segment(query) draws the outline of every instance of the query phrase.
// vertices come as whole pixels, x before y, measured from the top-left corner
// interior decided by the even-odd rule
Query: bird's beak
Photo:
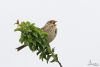
[[[59,21],[55,21],[55,23],[57,22]]]
[[[55,21],[54,24],[57,22],[59,21]]]

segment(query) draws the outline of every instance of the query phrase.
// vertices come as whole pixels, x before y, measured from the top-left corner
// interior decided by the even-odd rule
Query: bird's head
[[[56,22],[58,22],[54,20],[50,20],[45,24],[47,25],[56,26]]]

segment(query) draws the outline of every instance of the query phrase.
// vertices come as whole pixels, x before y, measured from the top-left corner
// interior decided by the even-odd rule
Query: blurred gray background
[[[18,18],[21,21],[27,21],[27,20],[31,22],[36,23],[36,26],[41,27],[49,20],[53,19],[57,20],[58,34],[54,41],[51,44],[52,47],[55,47],[56,52],[59,56],[59,59],[64,67],[90,67],[86,64],[88,64],[90,59],[91,59],[93,63],[97,63],[100,64],[100,0],[0,0],[0,67],[58,67],[60,66],[56,63],[51,63],[47,64],[45,61],[43,62],[40,60],[38,58],[36,54],[31,52],[28,47],[19,52],[17,52],[15,48],[21,45],[18,40],[19,40],[20,34],[19,32],[14,32],[14,29],[17,27],[14,24]]]

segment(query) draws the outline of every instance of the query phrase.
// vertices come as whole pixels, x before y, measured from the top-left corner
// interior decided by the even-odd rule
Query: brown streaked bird
[[[56,36],[57,32],[56,22],[58,21],[52,20],[49,21],[44,25],[45,26],[41,28],[43,31],[48,33],[48,41],[49,43],[53,41]],[[15,49],[17,49],[17,51],[19,51],[28,45],[23,45],[21,46]]]

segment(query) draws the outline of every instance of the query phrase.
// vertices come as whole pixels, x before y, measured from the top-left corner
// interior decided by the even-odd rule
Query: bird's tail
[[[15,49],[17,49],[17,51],[19,51],[28,45],[23,45],[21,46]]]

